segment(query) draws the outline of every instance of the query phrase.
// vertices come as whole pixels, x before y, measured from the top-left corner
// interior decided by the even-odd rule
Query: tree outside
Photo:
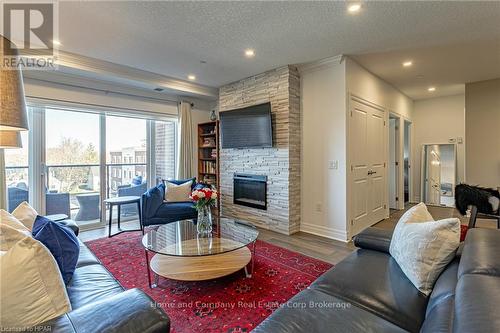
[[[95,146],[91,143],[85,146],[80,140],[74,138],[64,137],[60,140],[59,146],[47,149],[47,162],[49,173],[49,190],[56,190],[59,192],[66,192],[73,193],[93,191],[98,189],[95,188],[94,179],[98,178],[99,168],[99,154]],[[75,164],[84,166],[66,166]]]

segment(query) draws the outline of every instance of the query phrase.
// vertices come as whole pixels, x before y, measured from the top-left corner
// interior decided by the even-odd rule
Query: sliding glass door
[[[8,208],[11,212],[21,201],[28,201],[43,214],[64,214],[75,220],[84,229],[106,224],[109,214],[103,202],[104,199],[119,196],[141,196],[148,188],[163,179],[175,177],[176,133],[177,119],[155,116],[150,118],[148,114],[125,112],[88,109],[77,105],[73,108],[56,106],[50,107],[33,104],[29,112],[36,110],[36,126],[32,126],[29,132],[22,132],[23,148],[5,150],[6,176],[8,191]],[[122,220],[133,220],[138,218],[136,206],[124,207],[122,209]],[[29,138],[32,144],[27,143]]]
[[[106,116],[106,164],[107,180],[106,193],[107,197],[141,196],[147,189],[148,170],[147,120],[120,116]],[[134,203],[121,207],[122,220],[132,220],[138,217],[137,207]]]
[[[7,208],[9,212],[12,212],[18,205],[24,201],[29,201],[29,188],[28,149],[29,145],[28,140],[28,131],[21,132],[22,148],[14,149],[4,149],[5,157],[5,164],[6,168],[5,173],[7,189]]]
[[[47,213],[62,213],[70,216],[79,224],[100,223],[100,208],[101,204],[100,191],[101,182],[100,167],[100,116],[97,114],[62,110],[45,109],[45,149],[47,186],[46,191],[53,196],[46,196],[46,205]]]
[[[123,196],[141,196],[148,188],[163,179],[175,177],[176,134],[177,122],[174,118],[151,118],[145,113],[134,114],[129,112],[121,114],[115,110],[111,113],[101,110],[77,108],[42,107],[37,106],[43,121],[37,122],[35,131],[30,130],[29,134],[42,133],[43,140],[35,141],[36,150],[42,154],[32,156],[33,160],[45,176],[35,181],[37,193],[43,193],[34,201],[34,206],[47,214],[65,214],[75,220],[83,229],[99,226],[108,222],[109,211],[103,201],[107,198]],[[12,151],[7,158],[9,187],[24,188],[28,175],[28,154],[26,148],[23,153]],[[121,212],[122,221],[138,219],[137,206],[131,205],[122,207]]]

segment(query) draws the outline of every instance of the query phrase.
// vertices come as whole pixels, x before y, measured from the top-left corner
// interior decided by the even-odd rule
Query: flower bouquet
[[[211,207],[215,205],[217,200],[218,194],[216,190],[210,187],[206,187],[198,190],[195,190],[191,193],[190,198],[194,204],[194,208],[198,211],[197,226],[197,230],[199,234],[208,234],[212,232],[212,222]]]

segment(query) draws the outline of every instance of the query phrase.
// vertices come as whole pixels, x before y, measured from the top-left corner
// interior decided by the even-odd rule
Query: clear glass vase
[[[198,234],[205,235],[210,234],[212,231],[212,217],[211,210],[210,206],[207,205],[198,210],[197,226],[197,230]]]

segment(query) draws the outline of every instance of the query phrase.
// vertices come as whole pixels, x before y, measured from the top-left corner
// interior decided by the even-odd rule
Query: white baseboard
[[[347,235],[346,231],[337,229],[329,228],[328,227],[315,225],[301,222],[300,227],[300,231],[307,233],[313,234],[319,236],[340,241],[347,243]]]

